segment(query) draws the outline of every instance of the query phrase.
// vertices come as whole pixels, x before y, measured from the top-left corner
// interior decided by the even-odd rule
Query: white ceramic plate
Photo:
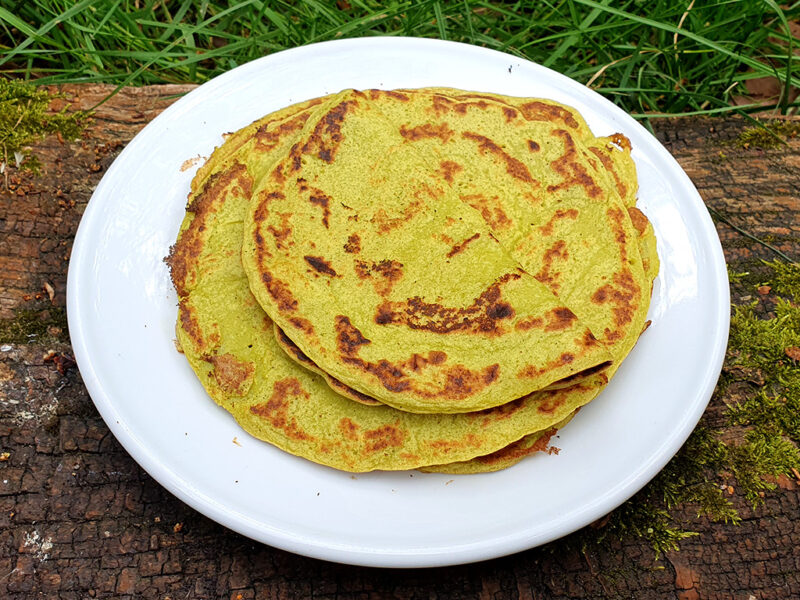
[[[237,68],[192,91],[149,124],[122,152],[98,186],[85,213],[74,244],[68,279],[68,314],[72,342],[83,379],[101,415],[124,447],[154,478],[183,501],[222,524],[249,537],[297,553],[344,563],[405,567],[448,565],[491,558],[533,547],[572,532],[611,511],[647,483],[680,448],[705,409],[720,371],[728,334],[729,298],[727,275],[718,237],[698,193],[674,159],[643,127],[598,94],[546,68],[494,51],[444,41],[395,38],[365,38],[316,44],[278,53]],[[639,204],[655,226],[661,263],[649,317],[653,323],[606,390],[559,434],[560,454],[534,456],[503,472],[469,476],[382,472],[352,476],[289,455],[244,433],[229,415],[210,400],[173,342],[177,300],[163,260],[177,235],[194,169],[181,171],[182,162],[196,155],[208,156],[225,132],[233,131],[280,107],[347,88],[388,88],[440,86],[555,99],[578,109],[598,136],[620,131],[631,139],[640,179]]]

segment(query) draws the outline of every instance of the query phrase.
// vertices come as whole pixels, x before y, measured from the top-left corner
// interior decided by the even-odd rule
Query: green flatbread
[[[606,376],[599,374],[567,389],[534,393],[489,410],[457,414],[414,414],[388,407],[360,405],[332,391],[323,378],[291,361],[276,343],[272,323],[251,294],[240,258],[243,228],[253,190],[282,153],[289,152],[303,126],[327,112],[337,97],[284,109],[247,128],[247,133],[235,134],[215,153],[194,180],[184,222],[168,261],[179,300],[177,337],[184,354],[210,396],[233,415],[246,431],[291,453],[325,465],[356,472],[378,469],[397,470],[460,461],[494,452],[532,432],[546,430],[569,416],[576,408],[590,401],[601,388]]]
[[[323,371],[355,390],[403,410],[440,413],[473,411],[499,404],[608,363],[610,354],[576,313],[553,293],[563,269],[575,262],[564,253],[561,225],[552,222],[552,243],[532,247],[524,232],[534,223],[550,223],[561,214],[586,213],[593,227],[582,232],[583,240],[599,225],[607,224],[615,246],[586,250],[575,245],[575,254],[594,259],[598,267],[584,278],[593,291],[603,288],[607,314],[625,312],[625,327],[644,304],[632,292],[644,278],[632,225],[619,196],[603,190],[604,179],[589,184],[580,177],[573,184],[573,171],[588,172],[581,156],[569,156],[562,170],[553,176],[550,164],[571,151],[572,135],[560,126],[533,121],[547,133],[547,148],[537,155],[523,137],[520,144],[531,157],[524,163],[493,140],[472,130],[492,132],[508,119],[488,101],[475,102],[485,115],[476,117],[468,108],[455,119],[430,122],[442,95],[351,91],[343,93],[315,123],[309,123],[291,151],[256,188],[246,228],[242,259],[254,296],[287,336]],[[500,190],[521,206],[510,228],[493,209]],[[591,295],[582,290],[574,303],[581,306]],[[607,332],[596,326],[604,337],[623,335],[618,328]],[[623,287],[626,294],[624,311],[616,292]],[[630,253],[631,264],[619,265],[623,252]],[[542,205],[531,213],[522,203]],[[536,197],[536,190],[548,190],[543,199]]]

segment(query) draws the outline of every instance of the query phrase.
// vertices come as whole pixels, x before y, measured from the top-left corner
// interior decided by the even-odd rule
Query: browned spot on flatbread
[[[247,171],[246,165],[236,163],[225,170],[211,175],[203,185],[201,191],[192,197],[187,207],[187,212],[194,214],[193,218],[188,227],[181,233],[177,242],[171,247],[169,256],[165,260],[170,270],[170,275],[179,298],[187,295],[195,278],[198,267],[198,260],[204,249],[207,235],[206,230],[209,222],[225,201],[228,194],[232,192],[245,197],[249,197],[252,189],[252,180]]]
[[[293,145],[290,149],[288,156],[286,160],[291,160],[291,171],[297,171],[301,168],[302,164],[302,150],[299,142]]]
[[[624,226],[625,216],[623,209],[617,206],[610,206],[606,212],[609,217],[611,227],[614,233],[615,239],[620,251],[620,256],[623,262],[627,261],[627,251],[626,242],[628,238],[627,233]]]
[[[640,296],[640,289],[634,280],[629,270],[625,269],[620,273],[615,273],[612,278],[612,284],[605,284],[596,290],[591,298],[592,302],[600,305],[610,303],[616,329],[605,328],[604,335],[606,341],[615,341],[621,339],[624,335],[624,327],[631,322],[637,309]]]
[[[525,164],[505,152],[502,148],[489,138],[473,132],[463,132],[462,137],[478,143],[479,150],[483,154],[491,153],[500,159],[505,165],[507,173],[513,177],[528,183],[533,184],[539,183],[534,180]]]
[[[469,243],[479,238],[481,233],[476,233],[458,244],[454,245],[448,253],[446,258],[451,258],[465,249]]]
[[[616,133],[611,136],[610,145],[619,147],[616,149],[620,149],[627,152],[631,152],[632,148],[630,140],[624,134]]]
[[[443,363],[447,358],[447,353],[440,351],[430,351],[429,354],[428,360],[433,364],[437,365]]]
[[[498,406],[471,413],[467,413],[473,418],[480,419],[481,423],[481,427],[485,427],[493,425],[499,421],[504,420],[509,418],[523,407],[525,403],[525,398],[520,398]]]
[[[365,452],[372,453],[392,447],[397,447],[401,446],[407,434],[399,428],[396,424],[388,424],[371,430],[364,431],[365,448]]]
[[[423,210],[425,203],[419,198],[415,198],[405,207],[400,215],[394,216],[389,215],[385,209],[379,208],[375,213],[371,221],[376,227],[378,233],[383,234],[387,233],[396,228],[404,225],[412,218]]]
[[[635,207],[628,207],[627,210],[632,223],[637,232],[640,236],[644,234],[647,228],[649,221],[642,211]]]
[[[521,379],[531,378],[536,379],[544,374],[561,368],[572,363],[577,359],[583,357],[587,352],[589,348],[585,347],[581,349],[576,348],[574,352],[564,352],[558,357],[550,361],[543,366],[539,366],[532,364],[527,365],[517,373],[517,377]],[[574,376],[579,375],[579,378],[583,378],[584,374],[591,371],[598,365],[591,366],[566,376],[560,380],[553,381],[552,384],[556,384],[563,380]]]
[[[331,266],[329,262],[322,257],[305,255],[304,259],[315,271],[333,277],[337,277],[337,273]]]
[[[558,220],[569,219],[576,220],[579,214],[577,209],[572,208],[567,210],[561,209],[557,209],[553,215],[546,224],[539,227],[539,230],[542,235],[548,236],[552,235],[555,224]]]
[[[326,380],[331,388],[339,392],[340,394],[355,400],[363,404],[370,405],[379,405],[383,403],[345,384],[339,380],[327,374]]]
[[[476,94],[465,94],[461,95],[456,99],[437,94],[435,94],[431,97],[432,105],[432,110],[438,115],[455,112],[464,116],[470,107],[474,107],[480,110],[484,110],[488,107],[488,103],[483,98],[487,97]],[[496,100],[492,99],[493,103]]]
[[[440,167],[439,171],[441,172],[443,177],[447,183],[452,183],[454,179],[454,175],[459,172],[463,170],[463,166],[456,162],[448,160],[440,162]]]
[[[502,110],[507,123],[511,122],[516,118],[518,114],[517,110],[513,108],[508,106],[503,106]]]
[[[565,330],[572,327],[577,318],[577,317],[572,311],[565,307],[560,307],[552,310],[547,313],[547,317],[548,321],[545,327],[545,332]]]
[[[573,129],[579,129],[579,124],[570,111],[562,107],[553,105],[538,101],[532,101],[524,104],[520,107],[525,119],[531,121],[560,122]]]
[[[356,274],[359,279],[366,279],[370,278],[371,274],[371,266],[369,262],[360,260],[356,260],[354,263],[354,269]]]
[[[442,334],[457,331],[466,331],[488,335],[498,335],[502,333],[500,321],[514,317],[514,309],[501,299],[501,288],[505,283],[521,278],[518,273],[510,273],[500,277],[466,307],[447,307],[437,303],[429,303],[417,296],[402,302],[385,302],[379,305],[374,321],[381,325],[402,325],[417,330],[425,330]]]
[[[381,277],[384,283],[384,290],[387,295],[391,289],[392,285],[401,279],[403,275],[403,264],[397,261],[391,260],[383,260],[375,264],[374,262],[371,271]],[[382,289],[378,291],[381,293]]]
[[[568,387],[568,386],[587,379],[604,371],[612,365],[612,361],[607,361],[597,365],[561,379],[553,384],[558,384],[559,388]]]
[[[590,198],[597,199],[602,195],[602,190],[588,172],[586,166],[579,162],[579,155],[574,141],[570,133],[562,129],[552,131],[552,136],[559,137],[564,143],[564,154],[560,157],[553,160],[549,165],[564,179],[561,183],[547,186],[548,191],[553,192],[575,186],[582,186]]]
[[[403,264],[397,261],[385,259],[379,262],[355,261],[355,269],[357,276],[361,279],[371,279],[373,283],[376,293],[382,296],[388,296],[396,282],[402,278],[403,274]]]
[[[346,253],[359,253],[361,250],[361,241],[360,236],[356,233],[354,233],[349,236],[347,241],[343,247]]]
[[[432,105],[431,107],[433,112],[438,115],[445,114],[451,110],[451,106],[454,104],[454,100],[444,96],[436,94],[431,97]]]
[[[338,427],[344,437],[352,441],[356,441],[360,439],[360,426],[347,417],[343,417],[339,422]]]
[[[258,152],[268,152],[276,148],[285,137],[301,130],[312,113],[309,111],[304,111],[291,119],[281,123],[275,128],[274,121],[268,122],[257,129],[253,137],[255,141],[254,150]]]
[[[405,373],[398,367],[385,359],[374,363],[365,361],[354,356],[343,356],[342,361],[347,364],[357,367],[377,378],[383,387],[388,390],[394,392],[401,392],[409,389],[410,383]]]
[[[543,256],[541,269],[534,277],[549,288],[555,293],[559,293],[560,285],[561,271],[555,267],[555,261],[566,261],[569,256],[565,240],[558,240],[553,246],[546,250]]]
[[[269,204],[269,200],[266,196],[265,190],[260,193],[260,200],[257,204],[255,209],[253,213],[253,218],[256,223],[262,223],[269,217],[270,213],[268,205]]]
[[[447,454],[453,451],[460,450],[466,448],[479,448],[483,445],[481,439],[473,433],[467,433],[461,440],[451,439],[453,440],[447,439],[433,440],[426,442],[426,445],[440,453]]]
[[[278,309],[282,312],[287,312],[296,310],[298,305],[297,301],[292,294],[288,285],[282,281],[275,279],[267,270],[261,274],[261,279],[271,297],[276,301]]]
[[[610,173],[615,181],[618,193],[621,199],[625,199],[627,194],[627,187],[620,177],[612,160],[609,155],[599,148],[591,147],[590,150],[594,155],[598,157],[606,171]]]
[[[265,419],[274,427],[281,430],[289,438],[300,441],[311,441],[315,438],[298,426],[296,419],[289,416],[289,406],[290,398],[308,399],[309,395],[296,378],[285,378],[274,382],[272,394],[267,402],[251,406],[250,411],[253,415]]]
[[[330,211],[329,204],[330,198],[326,195],[317,190],[314,194],[310,195],[309,200],[314,205],[321,207],[323,214],[322,222],[325,227],[329,229],[329,223]]]
[[[363,336],[360,330],[353,325],[348,317],[341,315],[335,316],[335,329],[337,333],[337,344],[340,352],[344,355],[349,356],[357,354],[360,346],[371,343],[371,341]]]
[[[224,354],[207,356],[203,359],[212,364],[213,368],[212,373],[215,380],[221,389],[226,393],[240,396],[247,392],[252,382],[255,367],[254,364],[248,361],[241,361],[231,354],[226,353]]]
[[[302,165],[302,155],[312,155],[329,164],[333,162],[339,146],[343,140],[342,125],[349,110],[359,104],[356,99],[343,101],[332,108],[319,120],[303,145],[295,144],[290,151],[288,158],[291,162],[292,171],[298,171]]]
[[[351,353],[342,352],[342,361],[376,377],[383,387],[392,392],[410,391],[414,395],[430,399],[437,398],[448,400],[459,400],[472,396],[495,381],[499,375],[499,364],[494,364],[478,370],[472,370],[460,364],[438,369],[442,375],[444,383],[433,389],[428,385],[418,387],[408,375],[409,371],[419,371],[430,365],[440,365],[445,357],[444,353],[430,352],[427,358],[415,353],[409,360],[393,363],[384,359],[377,362],[369,362],[357,357],[358,345]]]
[[[181,328],[190,338],[198,351],[206,350],[207,345],[205,337],[196,316],[193,306],[189,303],[188,298],[183,298],[179,301],[178,312],[178,317]]]
[[[284,351],[290,354],[298,362],[310,368],[316,366],[314,362],[289,338],[281,328],[275,325],[274,329],[277,341]]]
[[[485,110],[488,105],[485,101],[481,100],[475,102],[458,102],[452,107],[455,112],[462,115],[466,114],[470,107],[475,107],[481,110]]]
[[[541,328],[544,324],[544,319],[540,317],[531,316],[521,320],[515,324],[515,329],[519,331],[525,331],[529,330],[533,328]]]
[[[411,358],[406,361],[402,366],[416,372],[423,370],[428,364],[438,365],[444,363],[447,357],[446,353],[438,351],[430,351],[427,358],[417,353],[412,354]]]
[[[532,152],[536,152],[540,151],[540,144],[532,140],[527,140],[527,144],[530,151]]]
[[[586,330],[583,335],[581,339],[581,344],[585,347],[593,347],[599,343],[597,339],[591,331]]]
[[[532,444],[528,446],[525,438],[511,444],[493,453],[486,455],[477,457],[476,460],[485,465],[492,465],[508,461],[518,461],[537,452],[546,452],[549,454],[558,454],[558,449],[553,447],[548,448],[551,439],[556,433],[558,429],[552,428],[546,431]]]
[[[552,414],[566,402],[566,394],[560,389],[559,391],[548,395],[537,407],[537,411],[544,414]]]
[[[406,125],[401,125],[399,132],[402,137],[410,141],[417,141],[423,139],[437,138],[446,143],[453,137],[454,131],[445,123],[435,124],[426,123],[415,127],[409,127]]]
[[[472,194],[470,195],[461,195],[460,199],[479,212],[484,221],[494,231],[508,229],[513,224],[503,210],[499,198],[495,196],[490,199],[480,194]]]
[[[280,226],[270,225],[267,227],[267,231],[273,235],[275,245],[278,249],[285,250],[289,244],[288,241],[292,233],[292,229],[289,223],[291,218],[291,213],[276,213],[280,219]]]
[[[367,91],[371,100],[376,100],[381,98],[382,96],[392,98],[399,101],[406,102],[410,100],[408,96],[402,93],[391,90],[387,90],[371,89]]]
[[[308,319],[298,317],[294,317],[288,320],[292,325],[292,326],[301,331],[307,335],[310,335],[314,333],[314,329],[312,324]]]

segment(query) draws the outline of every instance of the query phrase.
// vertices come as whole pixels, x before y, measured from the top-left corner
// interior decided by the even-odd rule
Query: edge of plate
[[[192,91],[166,109],[148,125],[128,144],[97,186],[81,219],[74,242],[67,279],[67,314],[73,349],[83,380],[96,407],[111,431],[125,449],[155,480],[183,502],[226,527],[248,537],[290,552],[325,560],[365,566],[405,568],[446,566],[481,561],[511,554],[546,543],[578,530],[622,504],[651,480],[679,450],[702,415],[714,389],[723,363],[728,338],[730,299],[724,256],[716,231],[697,190],[678,163],[657,140],[629,115],[599,94],[561,74],[526,60],[497,51],[461,43],[434,39],[399,37],[371,37],[329,41],[294,48],[260,58],[220,75]],[[322,46],[369,47],[377,45],[392,46],[410,45],[437,50],[444,48],[455,49],[465,54],[493,55],[534,66],[575,94],[603,104],[619,119],[638,128],[649,138],[651,150],[672,166],[681,188],[693,201],[704,238],[711,240],[708,249],[717,294],[718,317],[714,327],[716,342],[692,408],[651,460],[604,497],[596,499],[570,520],[564,519],[541,532],[522,531],[512,535],[454,547],[393,551],[329,544],[307,539],[231,512],[200,493],[174,472],[159,462],[118,417],[100,374],[95,369],[83,330],[82,280],[91,252],[84,239],[99,210],[94,198],[103,196],[106,181],[115,173],[119,159],[140,144],[144,133],[156,123],[191,108],[194,100],[226,84],[227,80],[251,69],[260,69],[264,62],[295,55],[300,60],[304,54],[316,54]]]

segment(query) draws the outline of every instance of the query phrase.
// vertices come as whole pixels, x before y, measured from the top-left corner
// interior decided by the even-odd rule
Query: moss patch
[[[792,469],[800,470],[800,358],[800,269],[798,265],[776,261],[761,264],[760,276],[753,277],[748,273],[731,273],[731,287],[748,286],[752,300],[732,308],[730,340],[723,371],[712,401],[724,398],[723,422],[727,429],[713,428],[705,416],[679,452],[653,481],[634,497],[595,526],[582,531],[580,538],[583,546],[633,535],[646,538],[654,548],[657,557],[663,552],[678,548],[680,541],[696,533],[678,518],[678,509],[692,508],[697,516],[737,524],[741,517],[731,501],[735,494],[745,498],[754,508],[762,503],[765,494],[776,487],[774,481],[779,476],[794,476]]]
[[[0,320],[0,343],[9,344],[42,343],[57,341],[69,341],[66,310],[59,307],[50,307],[41,310],[21,309],[16,311],[13,319]]]
[[[784,120],[776,120],[757,126],[744,129],[731,144],[737,147],[746,149],[753,148],[767,149],[780,147],[785,144],[785,140],[796,137],[800,134],[800,122]]]
[[[12,162],[18,167],[37,170],[38,162],[30,153],[29,146],[39,141],[49,134],[58,134],[67,139],[77,139],[88,121],[88,115],[81,111],[69,113],[65,109],[57,113],[48,112],[52,100],[63,96],[40,89],[25,81],[0,78],[0,162],[5,173]]]

